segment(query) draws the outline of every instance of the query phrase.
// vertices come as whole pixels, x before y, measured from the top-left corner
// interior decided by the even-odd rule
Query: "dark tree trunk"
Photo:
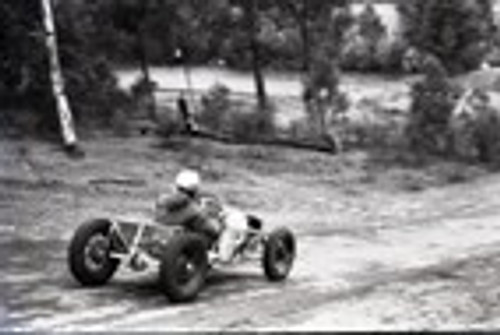
[[[140,67],[142,74],[144,78],[147,83],[150,83],[150,77],[151,79],[149,68],[149,64],[148,60],[147,49],[144,24],[142,22],[139,27],[137,36],[138,42],[138,55]]]
[[[251,0],[251,3],[248,14],[249,31],[250,49],[252,56],[252,65],[256,89],[257,98],[258,102],[258,106],[261,111],[267,109],[267,97],[264,78],[262,70],[262,61],[260,52],[260,48],[259,44],[257,40],[257,17],[258,13],[257,4],[257,0]]]
[[[300,22],[299,21],[303,45],[303,60],[302,69],[305,74],[307,74],[310,68],[310,44],[309,31],[308,22],[309,10],[307,0],[303,0],[303,4]]]
[[[149,116],[153,121],[156,117],[156,103],[154,93],[154,87],[152,86],[147,49],[147,42],[146,44],[147,36],[146,23],[148,18],[149,2],[148,0],[144,0],[142,4],[140,21],[137,28],[138,57],[141,71],[145,82],[148,88],[147,95],[148,93],[148,108]]]

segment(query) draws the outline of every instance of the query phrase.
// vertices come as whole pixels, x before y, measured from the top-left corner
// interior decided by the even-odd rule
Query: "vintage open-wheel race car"
[[[124,219],[96,219],[83,223],[74,234],[68,247],[68,260],[70,272],[79,283],[85,286],[98,286],[106,284],[112,277],[120,265],[126,266],[134,271],[143,271],[154,267],[159,269],[158,287],[173,302],[185,302],[195,299],[202,288],[210,269],[220,264],[216,243],[209,242],[205,236],[182,227],[165,226],[153,221],[132,219]],[[265,233],[261,219],[247,214],[247,229],[243,232],[245,237],[235,250],[231,265],[244,260],[260,260],[264,274],[271,282],[285,281],[291,271],[296,254],[296,241],[293,233],[288,228],[278,228]]]

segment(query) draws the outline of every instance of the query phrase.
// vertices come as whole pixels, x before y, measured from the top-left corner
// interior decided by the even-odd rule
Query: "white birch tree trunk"
[[[59,120],[63,140],[66,147],[74,147],[77,143],[77,138],[74,126],[73,118],[69,103],[64,88],[64,82],[59,57],[57,43],[57,39],[51,0],[41,0],[42,4],[43,17],[43,21],[46,37],[46,45],[49,57],[52,88]]]

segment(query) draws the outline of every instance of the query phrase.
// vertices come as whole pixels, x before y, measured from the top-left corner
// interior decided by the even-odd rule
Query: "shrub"
[[[407,48],[406,44],[400,40],[391,41],[385,38],[379,45],[377,51],[377,58],[378,66],[380,70],[386,73],[400,73],[404,71],[403,62],[404,56],[406,52]]]
[[[413,85],[412,92],[412,104],[410,110],[410,117],[407,129],[407,135],[412,149],[419,151],[424,151],[429,153],[444,154],[448,151],[449,147],[448,134],[449,136],[449,123],[450,117],[456,102],[456,96],[459,89],[448,81],[446,72],[438,60],[430,58],[424,66],[425,74],[424,78]]]
[[[441,128],[440,138],[442,142],[446,141],[446,147],[448,154],[456,158],[483,163],[498,163],[500,155],[500,116],[500,111],[494,108],[490,103],[488,94],[478,90],[472,92],[468,99],[464,109],[455,115],[450,115],[447,125],[447,129]]]
[[[290,138],[294,140],[301,141],[309,140],[315,136],[316,132],[312,129],[311,124],[305,117],[301,119],[295,120],[289,125],[287,133]]]
[[[487,95],[478,91],[472,101],[471,105],[474,110],[473,118],[471,121],[471,134],[473,147],[475,148],[476,158],[482,163],[499,163],[500,147],[500,112],[491,106]]]
[[[338,150],[340,143],[338,143],[336,136],[332,136],[331,127],[336,120],[349,106],[349,102],[346,96],[340,91],[339,86],[340,69],[336,60],[328,46],[322,46],[316,53],[312,60],[312,64],[304,84],[304,93],[303,97],[306,104],[307,119],[310,124],[311,129],[316,133],[315,138],[321,139],[322,142],[326,142],[333,147],[334,150]]]
[[[163,106],[157,108],[156,118],[157,128],[157,134],[163,137],[168,137],[176,135],[181,133],[185,130],[185,126],[181,117],[178,110],[171,108]]]
[[[136,114],[140,116],[145,116],[153,119],[157,116],[153,115],[155,106],[154,96],[154,92],[158,86],[156,82],[149,80],[149,81],[143,76],[141,76],[133,83],[130,89],[135,109]]]
[[[466,114],[464,113],[453,117],[450,123],[450,139],[452,146],[452,154],[458,158],[465,159],[475,159],[476,151],[474,141],[474,131],[475,127],[472,115]]]
[[[215,86],[211,87],[207,94],[202,97],[201,102],[201,111],[196,117],[196,121],[201,125],[208,128],[209,130],[217,132],[227,132],[227,121],[229,113],[234,113],[234,106],[230,99],[230,89],[220,84],[216,84]]]
[[[387,119],[383,120],[381,115],[381,120],[378,122],[367,122],[359,123],[355,122],[346,124],[344,129],[345,145],[350,147],[365,148],[390,149],[395,149],[401,147],[403,138],[401,130],[402,124],[395,119]]]
[[[150,80],[149,81],[144,77],[146,76],[140,76],[131,86],[130,90],[132,95],[134,99],[139,99],[145,96],[147,96],[151,95],[158,86],[159,85],[155,82]]]
[[[251,107],[251,111],[245,111],[241,110],[230,115],[229,124],[231,135],[233,138],[239,141],[258,141],[275,135],[274,117],[273,119],[274,112],[274,108],[272,104],[268,104],[266,110],[262,111],[255,107]]]
[[[272,136],[275,130],[274,121],[274,114],[275,108],[273,104],[269,102],[266,109],[262,111],[257,107],[246,101],[235,101],[230,98],[230,90],[223,85],[217,84],[209,90],[207,94],[202,97],[201,104],[202,107],[200,112],[196,117],[197,123],[204,127],[208,128],[209,131],[224,135],[229,136],[238,141],[257,141],[263,137]]]
[[[118,109],[128,110],[128,105],[131,101],[125,92],[119,90],[117,86],[117,82],[111,71],[111,67],[108,61],[104,58],[96,59],[89,61],[84,57],[78,57],[71,66],[67,65],[64,72],[67,85],[68,96],[77,122],[84,126],[90,127],[99,126],[111,126],[115,111]],[[62,57],[67,57],[64,53]]]

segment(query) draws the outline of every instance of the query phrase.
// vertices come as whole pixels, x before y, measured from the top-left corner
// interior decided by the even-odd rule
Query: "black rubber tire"
[[[172,238],[166,246],[162,256],[160,268],[159,281],[160,290],[164,293],[171,302],[186,302],[194,300],[204,285],[209,266],[208,267],[207,245],[205,240],[201,235],[190,233],[182,233]],[[184,274],[185,276],[188,271],[187,278],[180,278]]]
[[[264,251],[262,260],[264,272],[268,280],[277,282],[285,280],[288,276],[293,266],[296,254],[296,242],[295,237],[291,231],[285,228],[279,228],[270,233],[264,243]]]
[[[99,219],[86,222],[77,229],[69,245],[68,252],[68,264],[70,271],[76,280],[81,284],[85,286],[100,286],[106,284],[115,273],[119,265],[119,260],[109,257],[111,241],[108,246],[105,251],[107,253],[103,256],[102,263],[98,269],[93,269],[89,267],[86,261],[86,249],[90,241],[94,238],[102,236],[102,240],[109,239],[110,221]]]

